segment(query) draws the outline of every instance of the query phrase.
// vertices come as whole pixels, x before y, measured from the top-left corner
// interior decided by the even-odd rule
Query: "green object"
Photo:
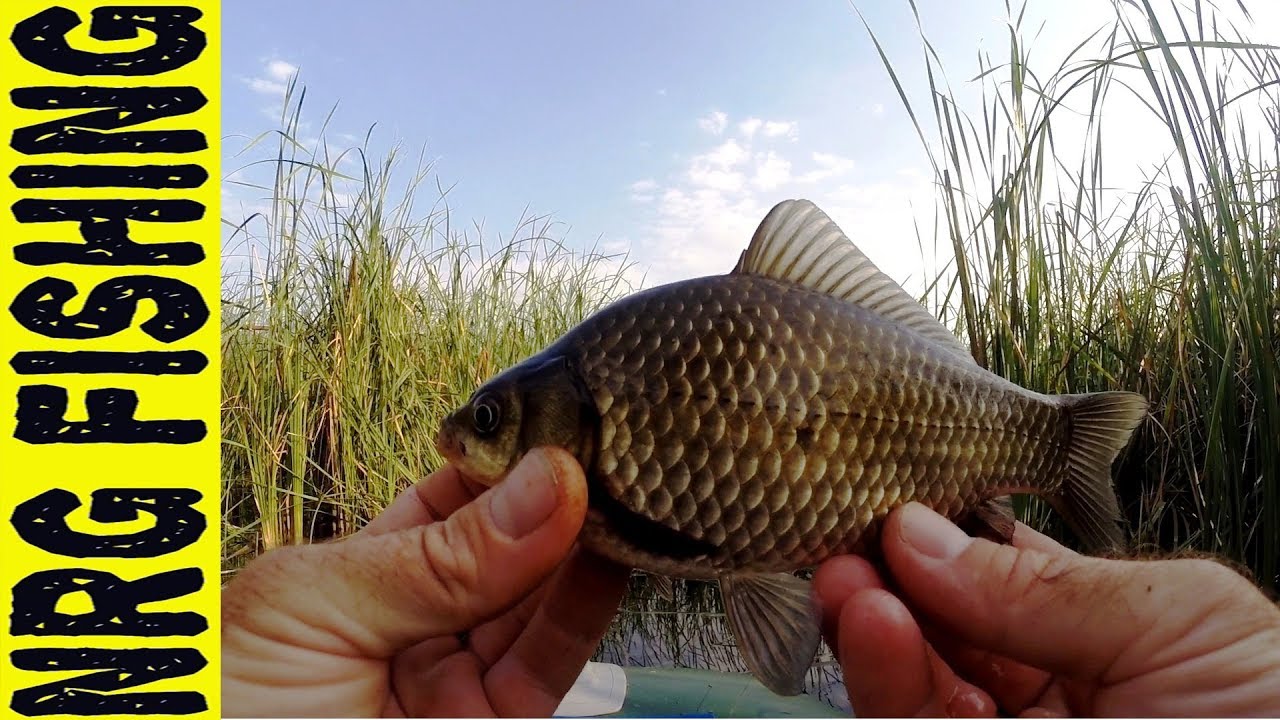
[[[722,718],[787,717],[849,717],[835,708],[810,695],[783,697],[772,693],[749,674],[693,669],[626,667],[627,691],[623,707],[617,712],[603,717],[711,717]]]

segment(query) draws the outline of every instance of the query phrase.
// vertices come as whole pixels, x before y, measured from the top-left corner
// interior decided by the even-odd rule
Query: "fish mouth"
[[[465,439],[467,435],[465,429],[461,430],[453,423],[450,416],[441,426],[435,440],[435,447],[448,465],[453,467],[466,479],[476,484],[488,487],[496,483],[502,476],[485,469],[482,456],[473,454],[468,458],[468,450]]]
[[[437,434],[435,441],[435,448],[448,462],[457,464],[466,454],[465,443],[459,440],[452,426],[451,418],[446,418]]]

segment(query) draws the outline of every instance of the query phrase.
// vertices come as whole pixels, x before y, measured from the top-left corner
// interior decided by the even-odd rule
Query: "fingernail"
[[[554,511],[558,503],[557,478],[553,467],[542,451],[534,450],[526,455],[503,481],[493,489],[494,495],[490,503],[490,511],[497,528],[512,539],[520,539],[542,525]]]
[[[918,503],[911,503],[901,508],[899,521],[902,536],[913,549],[928,557],[943,560],[947,560],[959,555],[973,539],[955,525],[939,514]]]

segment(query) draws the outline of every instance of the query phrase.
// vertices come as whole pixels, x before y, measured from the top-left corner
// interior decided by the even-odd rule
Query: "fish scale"
[[[816,557],[851,550],[890,506],[916,499],[953,517],[991,486],[1023,486],[1033,477],[1058,475],[1052,464],[1062,455],[1052,440],[1058,405],[976,368],[950,365],[940,350],[907,330],[887,325],[861,308],[767,278],[732,276],[688,281],[630,297],[579,326],[549,351],[568,353],[602,412],[597,456],[591,469],[602,487],[632,511],[689,536],[730,550],[669,570],[686,577],[713,577],[724,571],[767,571],[807,564]],[[706,334],[688,334],[667,354],[667,345],[649,343],[619,331],[619,325],[635,329],[638,317],[640,332],[668,332],[666,328],[707,327]],[[602,549],[622,562],[635,562],[618,543]],[[758,511],[767,496],[773,507]],[[648,430],[637,438],[634,427]]]
[[[958,339],[870,262],[824,213],[806,201],[785,201],[769,212],[731,273],[678,282],[633,294],[592,315],[548,347],[489,380],[443,423],[438,441],[442,453],[473,480],[495,483],[532,447],[554,444],[572,452],[586,471],[589,507],[579,540],[589,551],[659,576],[718,579],[729,624],[751,672],[777,693],[795,694],[819,641],[817,610],[807,582],[791,573],[842,553],[873,551],[881,522],[895,508],[915,500],[1004,542],[1015,532],[1007,495],[1025,491],[1045,497],[1089,546],[1111,549],[1123,541],[1109,467],[1147,411],[1145,397],[1123,391],[1050,396],[1024,389],[978,366]]]

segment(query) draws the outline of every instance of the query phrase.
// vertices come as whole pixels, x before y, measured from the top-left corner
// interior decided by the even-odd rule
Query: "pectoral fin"
[[[787,696],[799,694],[803,689],[805,675],[815,656],[820,639],[820,609],[811,592],[810,582],[785,572],[776,574],[728,576],[721,578],[720,585],[729,624],[748,668],[764,685],[777,694]]]

